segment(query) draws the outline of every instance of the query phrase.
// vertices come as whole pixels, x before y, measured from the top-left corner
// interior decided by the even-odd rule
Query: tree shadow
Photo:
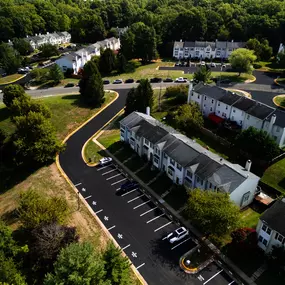
[[[3,107],[5,108],[0,108],[0,122],[6,120],[10,117],[11,114],[7,107]]]
[[[278,181],[278,186],[283,187],[281,188],[285,189],[285,178],[283,178],[279,183]]]
[[[14,210],[6,212],[1,216],[1,220],[8,226],[9,226],[17,222],[18,220],[18,214],[16,209],[14,209]]]
[[[91,110],[100,107],[105,102],[105,98],[103,98],[102,102],[97,104],[93,104],[83,101],[80,94],[70,94],[72,95],[67,95],[62,97],[62,100],[73,100],[73,103],[72,101],[71,105],[76,106],[82,108],[90,109]]]

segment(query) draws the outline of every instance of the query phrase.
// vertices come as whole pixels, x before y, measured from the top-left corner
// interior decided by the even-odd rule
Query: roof
[[[219,100],[228,93],[227,92],[227,91],[223,89],[216,86],[213,86],[205,84],[201,82],[199,82],[193,89],[194,92],[201,94],[206,95],[214,99]]]
[[[195,47],[195,42],[185,41],[184,46],[185,47]]]
[[[241,96],[240,100],[239,100],[233,104],[233,106],[241,110],[246,112],[256,104],[256,101],[250,99],[246,97]]]
[[[279,110],[281,109],[276,109],[273,114],[272,114],[267,118],[269,121],[274,113],[276,116],[275,126],[276,124],[277,126],[285,128],[285,111]]]
[[[251,115],[260,119],[263,120],[265,119],[275,111],[275,109],[267,105],[263,104],[259,102],[254,101],[256,104],[250,108],[247,112],[247,114]]]
[[[174,47],[177,48],[183,48],[184,44],[184,42],[180,41],[175,41],[174,43]]]
[[[230,49],[234,49],[241,48],[246,46],[246,42],[239,42],[229,41],[231,42],[223,41],[218,41],[218,40],[214,42],[202,41],[197,41],[193,42],[189,41],[181,42],[183,41],[175,41],[174,43],[174,47],[180,48],[187,47],[201,47],[205,48],[209,46],[214,50],[215,48],[219,48],[226,49],[226,48]]]
[[[270,228],[285,236],[285,222],[284,224],[285,216],[285,202],[284,197],[282,200],[278,200],[268,209],[260,216],[260,220],[261,220],[267,224]]]

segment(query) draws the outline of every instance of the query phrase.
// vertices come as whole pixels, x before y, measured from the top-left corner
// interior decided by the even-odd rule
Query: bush
[[[179,86],[174,86],[168,87],[167,86],[166,91],[164,96],[167,98],[170,98],[175,97],[181,94],[186,96],[187,99],[188,90],[188,86],[184,85],[177,85]]]
[[[254,69],[258,69],[262,68],[262,65],[258,63],[254,63],[253,65]]]

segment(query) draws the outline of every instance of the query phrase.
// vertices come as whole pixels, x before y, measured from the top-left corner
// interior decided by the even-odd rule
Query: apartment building
[[[258,236],[258,246],[262,249],[267,253],[271,251],[273,246],[284,246],[285,242],[285,226],[284,222],[285,218],[285,199],[283,198],[282,200],[278,200],[268,209],[261,215],[256,229]]]
[[[193,41],[195,42],[187,41],[183,42],[182,40],[174,42],[173,51],[173,57],[179,59],[186,59],[191,58],[202,59],[206,59],[206,58],[210,59],[214,58],[227,59],[234,50],[236,49],[245,47],[246,43],[244,42],[234,42],[233,40],[229,42],[227,41],[220,41],[216,40],[215,42],[201,41]]]
[[[242,130],[249,128],[250,126],[268,132],[273,137],[280,147],[285,146],[285,112],[254,100],[216,86],[208,85],[200,82],[192,89],[192,83],[190,83],[188,98],[189,101],[193,101],[199,104],[202,114],[219,123],[225,120],[228,120],[237,124]]]
[[[219,191],[229,193],[231,200],[235,202],[239,207],[243,208],[252,202],[255,194],[257,185],[260,178],[254,174],[250,172],[251,163],[249,160],[245,167],[237,164],[233,164],[228,161],[209,151],[196,142],[183,135],[174,129],[163,124],[149,115],[137,112],[134,112],[129,115],[120,121],[120,138],[141,156],[145,156],[159,171],[164,171],[167,175],[174,183],[184,185],[191,189],[196,187],[204,190]]]

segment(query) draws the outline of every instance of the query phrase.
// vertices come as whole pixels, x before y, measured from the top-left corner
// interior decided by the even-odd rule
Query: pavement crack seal
[[[105,226],[94,212],[90,205],[88,203],[81,194],[79,197],[81,201],[81,203],[85,205],[87,209],[94,218],[101,228],[103,232],[115,245],[117,247],[121,248],[115,239],[110,233]],[[105,109],[115,101],[116,101],[119,96],[119,95],[116,91],[116,97],[108,104],[101,109],[95,114],[75,130],[70,133],[70,134],[66,136],[62,143],[64,143],[75,133],[84,126],[90,121],[98,115]],[[60,164],[59,159],[59,154],[57,154],[56,159],[56,163],[57,167],[61,174],[77,195],[78,195],[78,191],[77,189],[66,174],[65,173]],[[138,279],[141,284],[146,285],[147,285],[147,283],[128,257],[125,253],[126,252],[122,251],[122,255],[126,257],[127,257],[130,262],[131,266],[130,266],[135,275]],[[90,138],[87,142],[95,136],[97,132],[99,132],[104,128],[117,116],[124,110],[122,109],[109,121],[99,130]],[[82,151],[82,157],[85,162],[83,153]],[[86,142],[82,149],[83,151],[86,144]]]

